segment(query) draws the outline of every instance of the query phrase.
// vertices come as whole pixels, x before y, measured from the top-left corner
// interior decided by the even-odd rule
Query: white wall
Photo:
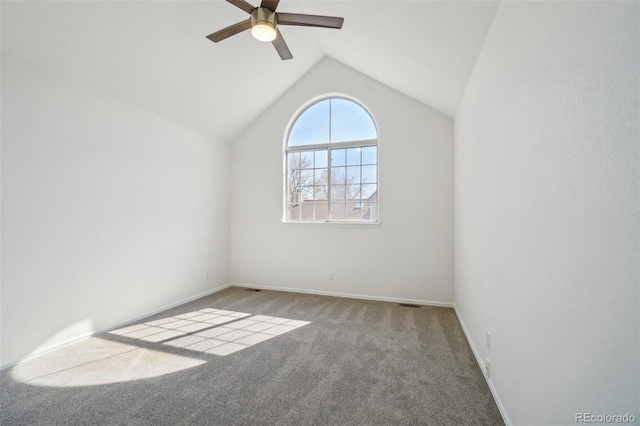
[[[479,355],[491,358],[491,380],[514,425],[575,424],[575,412],[619,414],[631,413],[640,418],[639,286],[640,282],[639,109],[639,2],[502,2],[455,119],[455,243],[456,265],[455,302]],[[484,344],[487,328],[493,336],[490,352]]]
[[[231,188],[232,231],[231,236],[231,281],[250,285],[358,295],[367,297],[452,302],[453,277],[453,173],[452,120],[445,116],[329,58],[323,60],[239,136],[232,145]],[[326,224],[283,224],[283,140],[288,123],[297,110],[312,99],[330,93],[342,93],[356,98],[369,109],[377,122],[379,133],[379,170],[380,228]],[[335,280],[328,281],[328,271],[334,272]]]
[[[10,56],[2,55],[2,235],[2,344],[1,363],[6,364],[17,361],[32,353],[120,323],[227,283],[229,279],[228,190],[228,170],[229,148],[170,120],[105,94],[58,79]]]

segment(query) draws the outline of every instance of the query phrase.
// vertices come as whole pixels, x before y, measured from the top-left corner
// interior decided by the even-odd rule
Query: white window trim
[[[285,149],[285,152],[297,152],[318,149],[326,149],[328,144],[330,149],[356,148],[366,146],[378,145],[378,139],[367,139],[363,140],[353,141],[340,142],[325,144],[314,144],[295,146]]]
[[[283,210],[282,223],[286,225],[303,226],[340,226],[370,228],[379,228],[382,223],[380,203],[380,162],[379,133],[377,124],[371,112],[365,107],[363,103],[356,99],[342,94],[332,94],[314,98],[299,109],[290,121],[285,132],[283,158],[284,165],[283,186]],[[377,149],[376,170],[376,176],[377,194],[378,200],[376,204],[377,214],[377,221],[371,221],[295,221],[287,220],[287,215],[288,183],[287,178],[289,171],[288,167],[287,154],[291,152],[299,152],[317,149],[327,149],[328,161],[328,169],[331,170],[331,150],[335,149],[352,148],[357,148],[375,145]],[[359,106],[368,114],[372,121],[376,131],[377,138],[353,141],[317,144],[302,145],[289,147],[288,144],[290,133],[298,119],[312,106],[327,99],[344,99],[355,103]],[[331,184],[331,173],[329,173],[329,180],[328,184],[329,190],[329,215],[331,204],[330,196]]]
[[[375,222],[373,221],[362,221],[358,222],[354,221],[293,221],[286,221],[286,219],[281,222],[285,225],[302,226],[344,226],[351,227],[374,228],[378,228],[381,226],[382,222],[379,220]]]

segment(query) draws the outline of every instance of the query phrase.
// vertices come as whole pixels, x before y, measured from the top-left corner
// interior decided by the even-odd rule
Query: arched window
[[[378,140],[376,127],[373,118],[363,106],[352,100],[340,97],[331,97],[315,102],[302,111],[290,127],[286,145],[285,220],[289,222],[378,222]]]

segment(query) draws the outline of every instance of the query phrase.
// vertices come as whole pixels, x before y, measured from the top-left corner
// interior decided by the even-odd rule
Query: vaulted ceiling
[[[246,18],[246,13],[222,0],[188,1],[4,1],[0,3],[2,51],[78,84],[97,88],[164,115],[212,136],[220,141],[231,141],[261,113],[325,56],[329,56],[409,96],[450,116],[454,116],[468,79],[498,7],[498,1],[308,1],[282,0],[277,11],[341,16],[346,19],[342,30],[284,27],[280,28],[294,56],[293,60],[281,61],[273,46],[254,40],[248,31],[215,44],[204,37],[210,33]]]

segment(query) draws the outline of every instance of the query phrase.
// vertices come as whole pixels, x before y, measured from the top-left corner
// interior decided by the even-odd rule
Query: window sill
[[[330,222],[323,222],[301,221],[282,221],[282,225],[305,226],[330,226],[345,227],[378,228],[381,226],[381,222]]]

